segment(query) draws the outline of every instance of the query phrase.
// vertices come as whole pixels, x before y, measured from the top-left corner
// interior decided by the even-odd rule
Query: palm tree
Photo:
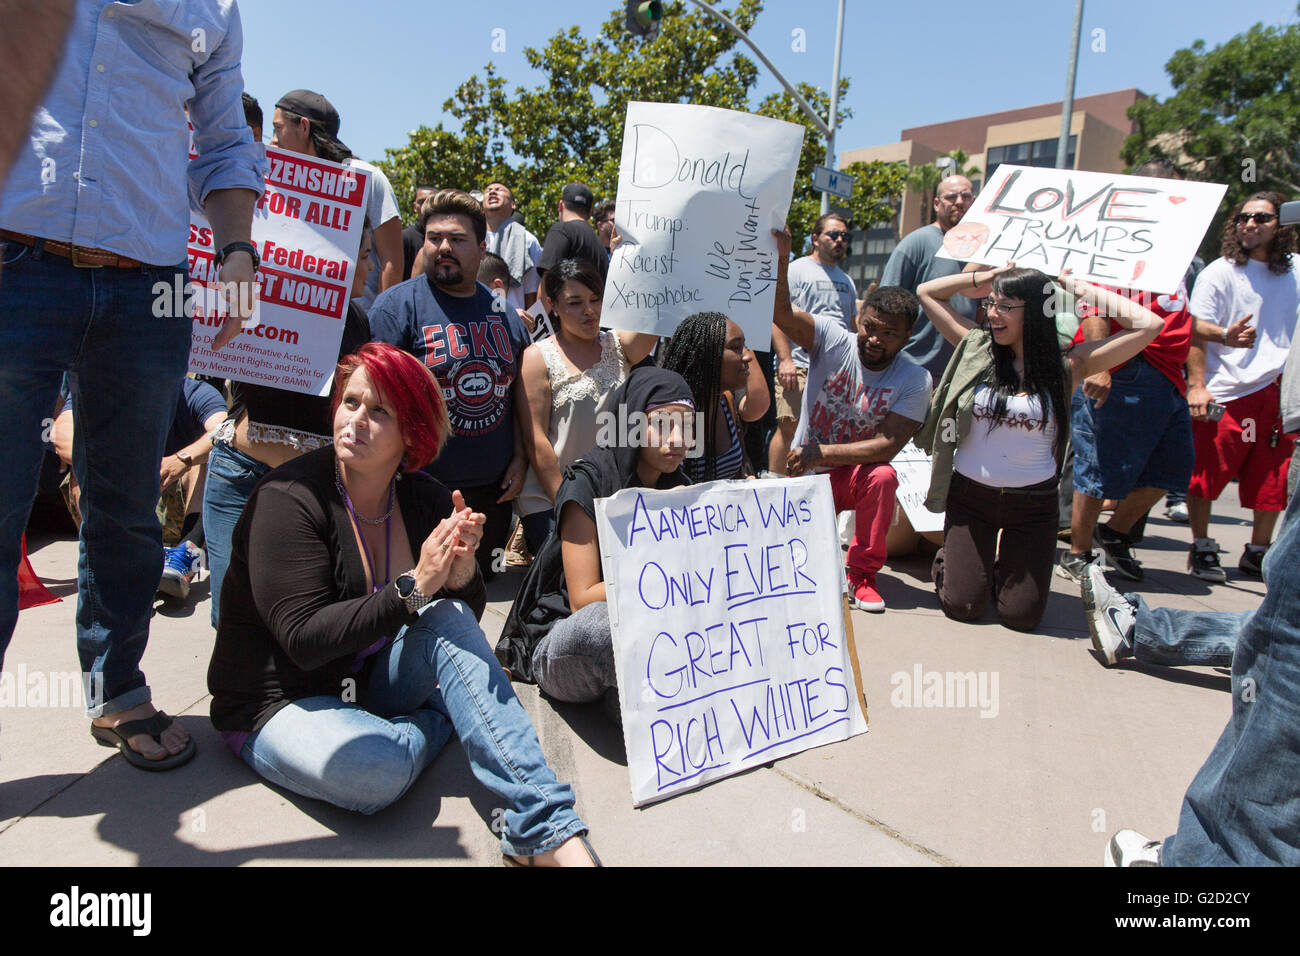
[[[970,157],[965,151],[959,148],[954,148],[943,155],[953,160],[954,164],[951,175],[961,175],[971,179],[983,175],[980,167],[973,165],[965,166]]]
[[[908,187],[920,194],[922,223],[928,224],[933,221],[933,197],[934,191],[942,178],[942,171],[931,162],[910,168],[907,179]]]

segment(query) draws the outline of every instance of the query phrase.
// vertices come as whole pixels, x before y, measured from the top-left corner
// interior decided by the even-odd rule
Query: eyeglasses
[[[825,232],[821,234],[832,240],[848,240],[851,234],[846,231],[835,230]]]
[[[1243,212],[1238,214],[1233,218],[1236,225],[1243,225],[1253,220],[1257,225],[1264,225],[1272,222],[1278,218],[1275,213],[1259,212],[1247,213]]]
[[[959,199],[968,202],[973,201],[974,195],[972,191],[964,191],[959,193],[951,193],[940,196],[942,200],[950,204],[956,203]]]
[[[981,304],[984,306],[986,313],[990,313],[997,312],[1001,314],[1006,314],[1025,307],[1024,303],[1016,304],[1008,302],[1004,300],[999,301],[990,297],[983,300]]]

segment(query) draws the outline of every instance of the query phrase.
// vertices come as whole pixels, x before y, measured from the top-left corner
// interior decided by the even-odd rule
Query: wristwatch
[[[213,262],[214,268],[220,267],[225,258],[233,252],[242,251],[248,253],[251,257],[254,273],[258,270],[260,263],[260,257],[256,247],[253,243],[246,241],[234,241],[225,245],[214,255]]]
[[[410,613],[415,614],[432,601],[433,597],[425,594],[417,587],[414,568],[398,576],[395,581],[395,585],[398,595],[403,601]]]
[[[191,469],[194,463],[192,457],[184,451],[180,451],[174,454],[185,465],[187,470]]]

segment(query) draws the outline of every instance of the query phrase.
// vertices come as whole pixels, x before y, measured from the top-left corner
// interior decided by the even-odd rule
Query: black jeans
[[[991,599],[995,600],[999,618],[1005,626],[1019,630],[1032,630],[1042,618],[1050,591],[1050,581],[1056,550],[1057,510],[1057,478],[1027,488],[1003,489],[985,486],[954,471],[947,500],[944,545],[933,560],[932,575],[944,614],[960,621],[980,618]]]

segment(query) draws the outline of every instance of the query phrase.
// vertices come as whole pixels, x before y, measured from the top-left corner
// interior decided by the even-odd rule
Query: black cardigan
[[[367,592],[364,564],[347,511],[334,483],[334,448],[330,446],[303,455],[270,472],[255,488],[235,528],[229,567],[224,581],[217,637],[208,672],[212,723],[221,732],[257,731],[285,704],[308,696],[342,696],[351,677],[360,685],[375,659],[369,656],[360,672],[353,671],[356,654],[415,620],[390,584],[374,594]],[[437,481],[420,472],[401,475],[395,490],[410,543],[415,554],[434,527],[453,511],[451,493]],[[481,618],[487,598],[478,570],[465,590],[438,594],[461,599]],[[408,569],[393,567],[394,577]]]

